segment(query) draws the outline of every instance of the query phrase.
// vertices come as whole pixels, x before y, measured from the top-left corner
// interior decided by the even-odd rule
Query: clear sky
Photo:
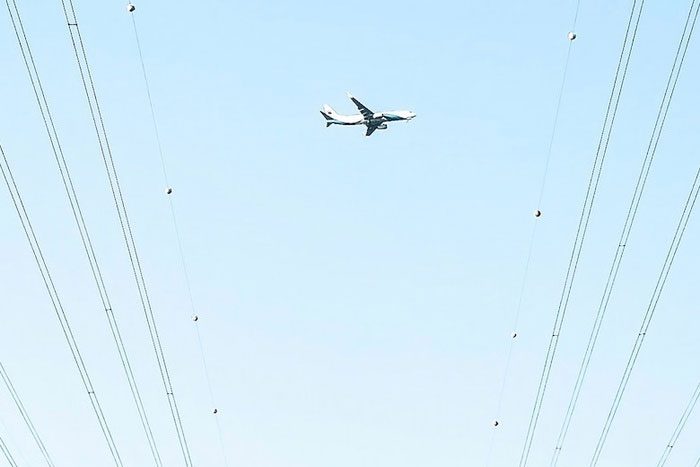
[[[136,13],[164,146],[229,465],[257,467],[407,467],[484,465],[523,269],[575,4],[574,0],[523,2],[406,1],[356,2],[302,1],[238,2],[207,0],[192,3],[151,0],[137,3]],[[195,464],[223,465],[177,251],[130,20],[122,2],[75,2]],[[583,0],[528,282],[491,466],[514,466],[519,458],[612,81],[631,1]],[[152,464],[56,169],[6,11],[0,24],[0,142],[8,155],[125,463],[134,467]],[[529,465],[548,463],[596,309],[690,2],[648,0]],[[560,466],[587,466],[698,165],[699,43],[692,43]],[[127,260],[59,2],[18,0],[25,24],[165,465],[181,465],[174,431]],[[58,466],[102,466],[111,461],[4,186],[0,194],[0,357]],[[700,222],[692,219],[599,466],[632,467],[655,464],[700,376],[700,322],[697,293]],[[363,128],[326,127],[318,109],[326,102],[342,113],[355,112],[344,92],[351,91],[372,110],[411,109],[418,117],[365,138]],[[5,389],[0,388],[0,433],[22,466],[43,464]],[[699,455],[700,413],[692,418],[672,453],[672,465],[692,465]]]

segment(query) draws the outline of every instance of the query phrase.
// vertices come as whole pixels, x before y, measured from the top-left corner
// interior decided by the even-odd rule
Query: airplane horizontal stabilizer
[[[333,122],[333,118],[329,116],[326,112],[326,111],[319,111],[326,120],[326,127],[329,127]],[[324,105],[324,110],[325,110],[325,106]]]

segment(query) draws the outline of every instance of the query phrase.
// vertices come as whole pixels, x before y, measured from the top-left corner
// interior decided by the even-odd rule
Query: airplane
[[[417,114],[407,110],[403,110],[375,113],[369,109],[348,92],[347,95],[357,107],[361,114],[349,115],[343,115],[336,113],[329,105],[324,104],[321,113],[326,120],[326,127],[336,124],[341,125],[367,125],[366,137],[371,136],[377,129],[382,130],[387,129],[387,122],[398,121],[407,121],[413,119]]]

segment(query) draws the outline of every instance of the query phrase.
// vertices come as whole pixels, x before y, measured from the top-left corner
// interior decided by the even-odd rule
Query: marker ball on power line
[[[570,41],[572,41],[576,39],[577,35],[573,32],[569,32],[567,36]]]
[[[537,219],[538,218],[542,216],[542,212],[540,210],[536,210],[534,213],[534,215]]]
[[[127,6],[128,13],[129,12],[134,12],[136,8],[133,4],[129,3]]]
[[[173,193],[173,189],[170,187],[168,187],[166,191],[166,195],[167,194],[169,195]]]
[[[499,421],[498,420],[494,420],[493,422],[493,426],[496,427],[500,426],[499,425]]]
[[[198,315],[197,316],[196,314],[192,316],[192,320],[195,322],[197,322],[199,318]]]

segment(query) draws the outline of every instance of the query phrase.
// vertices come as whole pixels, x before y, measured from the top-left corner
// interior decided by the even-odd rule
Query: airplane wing
[[[369,109],[365,106],[353,96],[352,95],[348,93],[348,96],[357,107],[358,109],[365,119],[370,119],[374,116],[374,112]]]
[[[367,127],[366,136],[368,137],[372,135],[374,131],[378,128],[379,125],[368,125]]]

